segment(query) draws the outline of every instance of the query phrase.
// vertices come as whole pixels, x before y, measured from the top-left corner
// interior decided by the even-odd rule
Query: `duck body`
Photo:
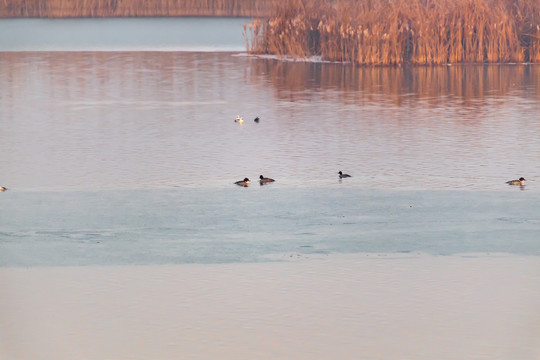
[[[245,187],[248,187],[250,183],[250,180],[248,178],[244,178],[244,180],[238,181],[237,180],[234,184]]]
[[[340,171],[338,172],[339,176],[340,179],[345,178],[353,177],[351,175],[347,174],[343,174],[342,171]]]
[[[272,182],[276,181],[273,179],[264,177],[263,175],[260,175],[259,178],[260,183],[263,184]]]
[[[506,182],[507,184],[512,185],[521,185],[521,186],[525,185],[525,183],[526,179],[522,177],[517,180],[511,180]]]
[[[235,122],[241,124],[243,124],[244,120],[243,119],[240,115],[237,115],[235,119]]]
[[[257,117],[254,119],[254,122],[259,123],[260,119],[261,118]]]
[[[9,190],[5,187],[0,186],[0,192],[5,192],[3,191]]]

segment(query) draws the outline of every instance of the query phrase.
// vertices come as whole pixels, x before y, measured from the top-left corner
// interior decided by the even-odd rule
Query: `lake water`
[[[10,188],[0,196],[0,358],[13,360],[148,359],[443,359],[538,360],[540,329],[540,66],[527,64],[386,68],[359,68],[344,64],[282,61],[245,55],[242,29],[245,19],[1,19],[0,29],[0,185]],[[527,179],[526,186],[509,186],[504,182],[522,176]],[[260,173],[277,181],[263,187],[256,181]],[[247,189],[232,184],[246,176],[254,181]],[[338,180],[340,169],[353,177]],[[245,118],[243,125],[233,122],[237,114]]]
[[[425,252],[435,254],[490,252],[540,255],[540,91],[540,65],[476,65],[400,68],[361,68],[339,64],[279,61],[225,50],[242,46],[242,19],[191,19],[0,20],[1,32],[0,51],[0,183],[11,190],[0,194],[0,262],[1,266],[202,263],[265,261],[274,253],[391,252]],[[178,36],[181,51],[89,51],[118,45],[98,31],[99,45],[86,48],[89,28],[118,33],[122,43],[147,42],[136,31],[176,32],[199,22],[208,32]],[[56,40],[55,45],[28,44],[27,29],[36,29]],[[220,48],[205,37],[207,33],[232,33]],[[523,176],[527,179],[526,187],[506,186],[505,181]],[[277,181],[261,188],[256,180],[261,173]],[[194,53],[187,40],[217,51]],[[245,176],[255,181],[246,189],[232,184]],[[56,33],[75,34],[65,44]],[[339,181],[338,170],[354,175]],[[237,114],[246,118],[243,125],[233,122]]]
[[[212,18],[187,17],[183,18],[99,18],[89,19],[85,18],[67,19],[0,19],[0,51],[245,51],[245,39],[243,35],[243,26],[249,24],[250,18]]]

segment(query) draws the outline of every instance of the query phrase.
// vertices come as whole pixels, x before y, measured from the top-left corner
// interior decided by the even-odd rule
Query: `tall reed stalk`
[[[248,46],[248,51],[254,54],[271,54],[296,58],[306,58],[317,56],[329,61],[342,61],[365,65],[438,64],[455,63],[540,62],[540,0],[319,0],[274,0],[271,17],[254,20],[250,26],[251,42]]]

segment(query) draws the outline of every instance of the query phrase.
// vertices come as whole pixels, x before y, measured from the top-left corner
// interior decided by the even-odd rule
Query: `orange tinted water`
[[[510,65],[395,68],[359,68],[338,64],[291,63],[236,55],[231,53],[71,52],[67,53],[0,53],[0,144],[3,186],[26,189],[196,187],[229,187],[233,182],[246,177],[256,179],[261,174],[276,179],[281,186],[322,187],[335,183],[339,169],[354,176],[345,185],[367,188],[464,189],[507,189],[505,181],[524,176],[532,186],[540,174],[537,164],[540,154],[540,67],[536,65]],[[244,116],[245,124],[234,123],[236,115]]]

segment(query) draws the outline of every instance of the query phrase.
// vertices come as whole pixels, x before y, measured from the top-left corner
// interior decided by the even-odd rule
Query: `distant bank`
[[[170,16],[216,16],[239,17],[250,17],[269,16],[272,0],[50,0],[46,1],[32,0],[6,0],[0,2],[0,18],[15,17],[61,18],[68,17],[142,17],[149,16],[153,17]]]
[[[37,17],[44,18],[77,17],[154,17],[200,16],[249,17],[255,18],[249,28],[244,27],[244,31],[250,40],[246,49],[253,54],[266,54],[297,59],[316,57],[326,61],[344,62],[361,65],[432,65],[466,63],[540,63],[540,0],[312,0],[51,0],[47,1],[29,0],[0,0],[0,17]]]

